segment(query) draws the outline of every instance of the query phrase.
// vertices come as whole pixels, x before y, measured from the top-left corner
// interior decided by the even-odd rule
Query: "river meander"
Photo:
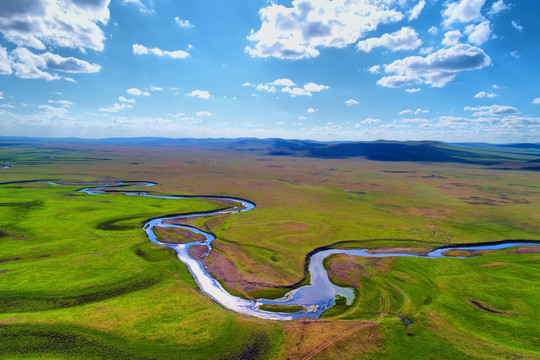
[[[323,265],[323,260],[327,257],[334,254],[344,254],[367,257],[412,257],[435,258],[449,257],[443,253],[452,249],[469,251],[501,249],[522,245],[540,245],[538,242],[516,241],[506,241],[488,244],[462,245],[445,247],[434,250],[426,254],[412,254],[403,252],[389,253],[372,253],[365,249],[328,249],[317,251],[310,256],[308,268],[310,283],[292,290],[279,299],[259,299],[251,300],[232,295],[215,279],[206,271],[202,263],[189,255],[189,247],[196,245],[205,245],[211,251],[211,244],[215,237],[211,234],[189,226],[177,225],[165,222],[172,219],[227,214],[250,211],[254,208],[255,204],[247,200],[232,197],[210,196],[172,196],[153,195],[145,191],[128,191],[112,190],[108,188],[152,186],[157,184],[150,182],[133,181],[85,188],[80,190],[90,195],[98,195],[112,192],[132,196],[141,196],[168,199],[180,199],[193,198],[213,200],[230,203],[230,207],[220,210],[205,212],[166,216],[149,220],[144,224],[143,228],[150,240],[157,244],[174,249],[179,260],[187,266],[200,288],[202,292],[226,308],[239,313],[264,319],[279,320],[293,320],[305,317],[314,319],[320,317],[323,312],[333,305],[337,295],[345,297],[349,303],[354,299],[354,292],[352,288],[340,287],[334,284],[329,280],[327,272]],[[204,240],[191,242],[183,244],[175,244],[160,242],[154,232],[156,226],[182,229],[191,231],[202,236]],[[302,306],[303,310],[295,313],[272,312],[259,309],[262,304],[277,305],[297,305]]]

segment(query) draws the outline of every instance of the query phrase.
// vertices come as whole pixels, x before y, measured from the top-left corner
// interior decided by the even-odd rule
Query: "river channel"
[[[308,268],[310,283],[292,290],[279,299],[264,299],[248,300],[231,294],[223,288],[221,284],[206,271],[202,263],[189,255],[189,247],[196,245],[205,245],[211,251],[211,244],[215,237],[211,234],[189,226],[175,225],[164,221],[173,219],[228,214],[250,211],[255,208],[255,204],[247,200],[232,197],[210,196],[170,196],[154,195],[144,191],[131,191],[113,190],[109,188],[124,188],[157,185],[151,182],[131,181],[85,188],[78,191],[91,195],[99,195],[107,193],[119,193],[130,196],[139,196],[168,199],[194,199],[218,200],[231,204],[229,208],[213,211],[166,216],[149,220],[144,224],[143,228],[150,240],[159,245],[174,249],[179,260],[186,265],[198,284],[202,292],[227,309],[246,315],[273,320],[293,320],[303,318],[319,318],[323,312],[333,305],[337,295],[345,297],[350,305],[355,296],[352,288],[337,286],[330,281],[322,261],[327,257],[334,254],[344,254],[367,257],[409,257],[438,258],[447,257],[444,253],[452,249],[469,251],[502,249],[514,246],[525,245],[540,245],[538,242],[516,241],[506,241],[488,244],[462,245],[440,248],[423,255],[400,252],[394,253],[372,253],[365,249],[329,249],[317,251],[310,256]],[[183,229],[202,235],[205,240],[179,244],[160,242],[154,232],[155,226]],[[266,311],[258,308],[263,304],[276,305],[295,305],[302,306],[303,310],[293,313],[283,313]]]

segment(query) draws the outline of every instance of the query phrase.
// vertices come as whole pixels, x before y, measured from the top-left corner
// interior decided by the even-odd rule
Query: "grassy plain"
[[[0,159],[14,162],[9,169],[0,169],[0,182],[46,179],[73,185],[56,186],[44,183],[0,184],[0,358],[133,359],[290,358],[459,358],[539,358],[540,348],[536,335],[540,332],[539,254],[501,251],[470,259],[365,259],[339,256],[327,262],[335,282],[355,286],[358,295],[352,306],[340,305],[326,314],[324,320],[283,323],[263,321],[228,312],[200,293],[186,267],[168,250],[152,245],[140,228],[142,220],[166,214],[218,209],[222,204],[193,199],[179,201],[109,195],[91,196],[76,192],[80,182],[128,180],[145,180],[159,183],[152,191],[170,194],[228,195],[249,199],[258,205],[252,212],[195,220],[191,224],[216,233],[216,254],[234,265],[239,281],[227,285],[244,297],[279,291],[302,280],[306,254],[321,246],[372,248],[409,248],[421,251],[452,243],[465,243],[517,239],[540,240],[540,172],[496,170],[476,165],[366,161],[362,159],[322,159],[282,157],[186,148],[75,144],[1,146]],[[406,327],[402,317],[414,321]]]

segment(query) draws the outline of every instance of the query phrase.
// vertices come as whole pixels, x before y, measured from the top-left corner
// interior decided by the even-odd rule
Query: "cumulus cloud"
[[[262,24],[258,31],[253,30],[247,39],[254,42],[254,46],[247,46],[245,50],[253,57],[273,57],[293,60],[319,56],[319,47],[327,47],[342,48],[357,41],[367,33],[376,29],[381,24],[393,23],[402,20],[404,16],[397,8],[398,2],[387,1],[361,0],[346,1],[342,0],[334,1],[312,0],[293,0],[291,8],[273,3],[259,11]]]
[[[383,120],[376,118],[367,118],[359,123],[364,124],[374,124],[379,123]]]
[[[280,86],[287,86],[289,87],[297,85],[291,80],[286,78],[281,78],[283,79],[278,79],[270,83],[271,85]]]
[[[454,23],[466,23],[482,19],[481,9],[484,4],[486,0],[460,0],[456,1],[447,3],[447,6],[443,12],[444,23],[447,27]]]
[[[197,97],[201,99],[209,99],[211,95],[210,95],[209,91],[201,90],[194,90],[191,92],[186,94],[186,96],[195,97]]]
[[[123,110],[127,108],[132,108],[132,105],[124,103],[118,104],[119,103],[115,103],[111,106],[106,108],[100,108],[99,111],[102,112],[116,113],[117,112]]]
[[[68,108],[72,106],[73,104],[73,102],[66,100],[50,100],[47,102],[54,104],[58,104],[62,106],[63,107]]]
[[[442,44],[449,47],[457,45],[462,35],[460,31],[458,30],[452,30],[454,31],[449,31],[444,34],[444,39],[442,40]]]
[[[152,48],[151,49],[139,44],[133,44],[132,47],[133,53],[137,55],[143,55],[152,54],[156,55],[160,57],[166,56],[170,57],[174,59],[183,59],[188,57],[191,55],[187,52],[182,50],[170,51],[162,50],[156,47]]]
[[[189,20],[184,20],[177,16],[176,18],[175,16],[175,22],[179,27],[184,28],[193,28],[194,26],[195,25],[191,24]]]
[[[407,114],[414,114],[416,115],[424,113],[429,113],[429,110],[418,108],[415,110],[408,109],[404,110],[403,110],[399,112],[400,115]]]
[[[53,70],[71,73],[94,73],[100,71],[100,66],[95,64],[91,64],[85,61],[71,57],[65,58],[55,54],[48,52],[41,54],[36,54],[25,48],[19,47],[11,52],[11,67],[16,77],[27,79],[44,79],[48,81],[62,78],[56,74],[51,74],[43,70]]]
[[[152,8],[147,6],[140,0],[122,0],[122,4],[132,4],[138,7],[141,12],[146,13],[155,13],[155,12]]]
[[[142,91],[136,88],[129,88],[131,89],[127,89],[126,92],[132,95],[137,96],[143,95],[144,96],[150,96],[150,94],[146,91]]]
[[[534,104],[540,104],[540,96],[539,98],[535,98],[532,102]]]
[[[11,63],[8,57],[6,49],[0,45],[0,74],[8,74],[8,75],[12,73],[12,70]]]
[[[275,93],[279,91],[284,93],[288,93],[291,97],[302,96],[310,96],[314,93],[320,92],[329,88],[329,86],[325,85],[317,84],[312,82],[306,83],[301,87],[296,86],[295,82],[289,79],[285,78],[281,78],[271,82],[262,84],[252,84],[248,82],[245,83],[241,86],[249,86],[253,87],[257,90],[263,92]]]
[[[494,3],[493,4],[489,10],[488,13],[490,16],[493,16],[505,10],[511,9],[509,8],[511,7],[506,4],[505,4],[503,0],[499,0]]]
[[[380,73],[381,67],[381,65],[375,65],[371,67],[367,70],[371,73],[374,74]]]
[[[480,91],[473,97],[476,98],[493,98],[497,96],[497,94],[485,92],[486,91]]]
[[[522,32],[523,30],[523,26],[522,26],[517,22],[513,20],[511,23],[512,25],[517,31]]]
[[[426,3],[425,0],[420,0],[417,5],[416,4],[410,12],[409,19],[409,21],[416,20],[420,15]]]
[[[359,103],[357,101],[353,99],[348,99],[350,100],[345,101],[345,104],[348,106],[355,105]]]
[[[309,113],[315,113],[319,111],[319,109],[312,108],[308,108],[307,111]]]
[[[159,87],[151,85],[150,88],[151,91],[163,91],[163,87]]]
[[[209,117],[214,115],[211,112],[207,111],[198,111],[197,113],[196,111],[196,116],[201,117]]]
[[[382,86],[396,88],[404,86],[409,86],[417,84],[428,84],[434,87],[444,87],[448,82],[452,81],[459,72],[469,70],[480,69],[485,67],[491,65],[491,59],[482,49],[465,44],[459,44],[455,46],[447,49],[442,49],[425,57],[417,56],[413,56],[394,61],[390,64],[385,66],[385,72],[396,74],[382,78],[376,83]]]
[[[420,40],[416,31],[409,27],[403,27],[403,28],[395,32],[389,34],[385,34],[378,38],[371,38],[357,42],[357,49],[361,50],[365,52],[369,52],[376,47],[385,47],[394,52],[400,50],[412,50],[417,48],[422,45],[422,41]]]
[[[474,111],[473,116],[491,116],[504,115],[515,114],[520,113],[518,109],[512,106],[496,105],[487,106],[467,107],[464,108],[465,111]]]
[[[421,89],[419,88],[409,88],[405,89],[405,92],[412,93],[416,93],[421,91]]]
[[[135,99],[132,98],[132,99],[125,98],[124,96],[119,96],[118,100],[121,102],[134,103],[135,103]]]
[[[30,47],[41,50],[45,49],[45,44],[61,47],[76,48],[85,48],[102,51],[104,47],[105,36],[98,24],[107,24],[110,16],[108,7],[111,0],[67,0],[63,1],[53,0],[12,0],[2,2],[0,14],[0,31],[6,40],[19,46]]]
[[[473,44],[479,45],[490,39],[491,31],[490,21],[484,21],[476,25],[471,24],[466,27],[465,32],[468,36],[468,41]]]
[[[435,26],[431,26],[428,30],[429,33],[434,36],[438,34],[439,32],[439,28]]]

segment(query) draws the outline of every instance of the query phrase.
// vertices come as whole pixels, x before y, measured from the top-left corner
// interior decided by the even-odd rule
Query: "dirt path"
[[[306,360],[308,360],[312,358],[323,350],[330,346],[336,342],[352,333],[357,330],[367,327],[374,327],[377,325],[373,323],[365,323],[367,324],[362,324],[352,328],[338,336],[327,342],[322,345],[319,346],[314,350],[304,357],[301,359]],[[369,337],[370,339],[372,336],[373,330],[372,328],[372,332]]]

